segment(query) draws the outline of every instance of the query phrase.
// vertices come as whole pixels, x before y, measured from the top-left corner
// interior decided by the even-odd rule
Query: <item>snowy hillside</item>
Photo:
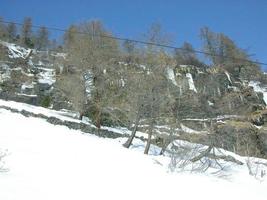
[[[101,199],[197,199],[266,199],[267,193],[267,181],[263,179],[256,179],[249,175],[246,165],[232,167],[228,166],[227,169],[231,176],[220,174],[221,178],[208,173],[171,172],[169,165],[171,161],[170,156],[155,156],[151,150],[149,157],[140,152],[145,147],[143,142],[136,140],[131,150],[121,147],[126,138],[121,138],[114,140],[101,138],[70,129],[66,127],[51,125],[42,119],[27,117],[14,113],[2,108],[0,112],[0,147],[2,152],[7,151],[7,155],[2,160],[1,166],[7,171],[0,172],[0,199],[7,200],[37,200],[55,200],[62,199],[66,200]],[[36,113],[51,114],[49,110],[38,110],[35,106],[30,106],[31,111]],[[1,105],[12,107],[12,103],[1,101]],[[60,117],[60,113],[54,113],[53,116]],[[234,156],[241,160],[245,158]]]

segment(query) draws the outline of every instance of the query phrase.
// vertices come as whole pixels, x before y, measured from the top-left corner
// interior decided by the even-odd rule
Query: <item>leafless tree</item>
[[[16,23],[10,23],[7,25],[7,29],[8,37],[9,41],[12,42],[16,39],[17,33],[17,28],[15,24]]]
[[[5,39],[7,36],[7,32],[6,25],[1,21],[3,21],[3,17],[0,16],[0,39]]]
[[[46,27],[42,26],[38,31],[36,35],[35,44],[35,46],[37,50],[46,50],[49,44],[49,33]]]
[[[33,47],[34,45],[32,39],[32,19],[30,17],[26,17],[24,20],[21,30],[20,39],[21,40],[21,44],[26,46],[29,47]]]
[[[164,96],[167,86],[167,82],[165,74],[167,67],[170,63],[168,61],[169,57],[164,51],[163,49],[156,48],[152,45],[148,45],[144,52],[145,54],[143,58],[144,71],[140,74],[135,76],[136,80],[141,86],[139,88],[137,83],[132,87],[138,87],[134,91],[136,91],[133,100],[132,99],[133,104],[132,108],[135,110],[133,120],[134,127],[133,127],[131,136],[129,137],[124,146],[128,148],[131,144],[135,136],[135,134],[139,125],[140,119],[146,119],[148,126],[148,131],[147,129],[148,136],[147,143],[144,152],[146,154],[148,154],[151,143],[154,130],[154,127],[157,123],[157,119],[166,114],[164,111],[167,100],[168,102],[168,97]],[[168,41],[168,38],[162,38],[164,34],[160,30],[159,24],[158,26],[153,25],[149,31],[147,35],[147,40],[150,42]]]
[[[92,86],[90,89],[90,95],[79,96],[83,99],[83,102],[87,102],[90,106],[91,111],[94,112],[94,120],[97,127],[100,128],[101,124],[101,117],[104,107],[104,106],[108,106],[108,101],[111,99],[109,94],[112,90],[110,88],[114,82],[113,81],[114,76],[118,75],[118,73],[114,73],[116,70],[114,66],[115,59],[118,54],[118,45],[116,41],[108,37],[99,37],[102,36],[110,36],[111,34],[104,27],[100,21],[92,21],[90,22],[85,22],[75,26],[71,26],[68,31],[65,35],[66,50],[68,54],[67,63],[70,66],[75,70],[76,76],[80,76],[83,81],[83,86],[85,83],[84,76],[86,73],[92,75]],[[77,82],[74,81],[72,87],[77,87]],[[73,94],[68,94],[76,98],[80,98]],[[88,33],[86,34],[80,34],[79,32]],[[70,72],[68,76],[73,76]],[[67,85],[63,85],[67,87]]]

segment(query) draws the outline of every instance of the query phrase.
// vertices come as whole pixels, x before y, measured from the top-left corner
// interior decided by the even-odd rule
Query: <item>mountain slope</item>
[[[133,150],[125,149],[121,145],[124,139],[119,139],[115,140],[99,138],[95,136],[82,134],[82,132],[71,130],[63,126],[55,126],[48,123],[41,119],[29,117],[25,117],[19,114],[12,113],[4,109],[0,109],[0,147],[3,149],[8,149],[8,155],[4,159],[5,163],[4,165],[9,171],[0,174],[0,199],[10,200],[18,199],[37,200],[80,199],[141,199],[145,198],[152,199],[169,199],[173,198],[202,199],[266,199],[266,181],[260,182],[248,175],[248,171],[241,168],[236,168],[233,175],[230,180],[212,177],[206,174],[184,173],[170,173],[168,169],[168,165],[170,161],[168,157],[158,156],[146,156],[136,150],[144,148],[143,142],[134,145]]]

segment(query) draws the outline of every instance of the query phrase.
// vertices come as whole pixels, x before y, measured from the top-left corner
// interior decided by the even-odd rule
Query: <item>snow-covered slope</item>
[[[35,106],[23,103],[12,101],[7,101],[0,99],[0,106],[3,106],[8,108],[12,108],[17,110],[20,111],[24,110],[34,114],[40,114],[44,115],[48,117],[54,117],[60,119],[64,121],[68,121],[79,122],[81,121],[77,119],[79,117],[77,113],[72,112],[68,111],[56,111],[51,109],[47,109],[42,107]]]
[[[79,131],[71,130],[63,126],[54,126],[41,119],[22,116],[0,108],[0,146],[2,150],[8,149],[8,155],[4,159],[4,167],[9,171],[0,173],[0,199],[9,200],[25,199],[30,200],[55,200],[62,199],[66,200],[101,199],[195,199],[250,199],[265,200],[267,195],[266,182],[261,182],[248,175],[248,171],[237,168],[231,180],[227,180],[210,176],[191,173],[170,173],[168,166],[170,161],[168,157],[150,155],[146,156],[139,151],[134,150],[144,149],[144,144],[138,140],[130,150],[123,148],[121,144],[126,139],[118,139],[114,140],[99,138],[95,136],[83,134]]]

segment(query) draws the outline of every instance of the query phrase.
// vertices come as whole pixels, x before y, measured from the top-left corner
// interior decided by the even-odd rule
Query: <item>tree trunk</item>
[[[96,99],[96,120],[95,118],[96,122],[96,126],[99,130],[101,127],[101,109],[99,103],[100,105],[100,96],[97,90]]]
[[[150,147],[152,136],[152,134],[154,122],[151,120],[151,121],[148,134],[148,138],[146,146],[144,152],[144,154],[148,154]]]
[[[169,137],[164,139],[163,142],[163,146],[161,150],[160,155],[163,155],[165,152],[168,146],[174,139],[174,133],[175,129],[171,126],[170,134]],[[174,125],[176,122],[177,121],[174,121]]]
[[[99,108],[97,108],[96,121],[96,126],[99,130],[101,127],[101,113]]]
[[[131,145],[134,138],[136,134],[137,129],[139,124],[140,118],[139,114],[137,114],[134,128],[133,129],[131,135],[128,139],[123,145],[124,147],[129,148]]]

